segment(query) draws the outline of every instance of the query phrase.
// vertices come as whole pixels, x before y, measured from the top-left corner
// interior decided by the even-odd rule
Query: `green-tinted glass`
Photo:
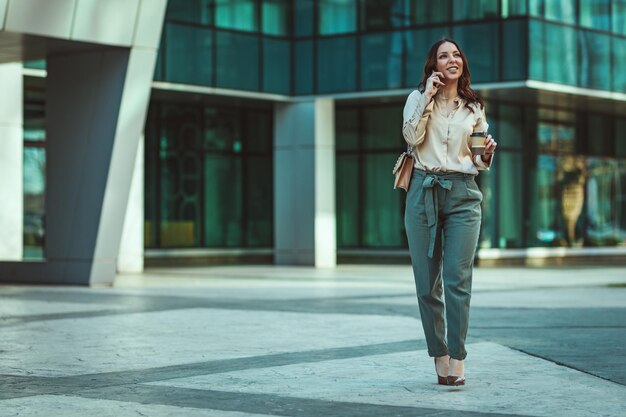
[[[272,159],[269,154],[268,156],[251,157],[247,158],[245,170],[245,194],[244,198],[246,215],[245,222],[246,227],[244,231],[247,247],[273,247],[273,174]]]
[[[611,36],[588,31],[580,31],[578,37],[579,41],[580,73],[580,86],[597,89],[607,90],[611,90],[611,68],[610,57]]]
[[[164,80],[177,83],[212,86],[212,61],[212,31],[208,29],[169,23],[164,26],[164,45],[161,45],[161,52],[164,57]]]
[[[365,177],[363,190],[364,194],[362,212],[363,246],[372,248],[383,247],[405,247],[406,237],[403,227],[403,192],[392,188],[392,177],[390,173],[390,163],[393,164],[398,156],[397,152],[389,153],[366,154],[363,158],[363,171],[359,174]]]
[[[562,240],[563,236],[559,213],[559,197],[557,193],[557,182],[556,184],[557,164],[556,157],[548,155],[538,155],[536,169],[527,171],[531,178],[530,189],[530,194],[531,200],[529,205],[531,214],[530,223],[528,230],[528,246],[563,246]]]
[[[361,59],[360,65],[361,77],[361,85],[363,90],[400,88],[402,83],[401,76],[403,52],[404,46],[407,42],[410,32],[398,31],[372,35],[365,35],[360,37]]]
[[[205,24],[212,24],[212,13],[211,4],[213,0],[169,0],[167,5],[166,18],[168,20],[177,20]]]
[[[350,91],[356,90],[356,41],[355,37],[342,37],[331,39],[322,39],[318,40],[317,73],[318,77],[317,84],[319,93]]]
[[[45,202],[46,180],[46,151],[44,147],[37,147],[25,146],[23,150],[23,246],[24,253],[23,256],[26,259],[42,259],[44,255],[45,229]]]
[[[287,0],[262,0],[262,30],[264,34],[279,35],[289,35],[289,24],[290,2]]]
[[[342,33],[352,32],[356,31],[356,18],[357,8],[356,0],[318,0],[318,33],[324,35]]]
[[[346,155],[338,154],[336,158],[336,209],[337,231],[337,243],[339,248],[361,247],[358,236],[359,236],[359,218],[361,211],[359,203],[360,184],[359,173],[358,155]]]
[[[205,243],[207,247],[235,247],[242,246],[243,236],[242,223],[243,219],[242,212],[242,162],[240,157],[226,157],[216,154],[207,154],[204,158],[204,223]]]
[[[523,196],[524,160],[522,154],[518,152],[512,152],[500,151],[498,155],[497,171],[498,191],[495,197],[497,199],[498,215],[498,233],[497,240],[499,248],[518,248],[523,246],[523,233],[524,227],[523,210]]]
[[[528,47],[528,31],[527,33],[528,23],[524,20],[516,20],[512,21],[507,21],[503,22],[503,56],[501,57],[503,70],[502,79],[506,81],[517,80],[525,80],[528,66],[526,59],[526,51]]]
[[[215,10],[216,16],[215,23],[217,27],[241,30],[246,31],[258,31],[259,28],[257,12],[257,4],[255,0],[215,0]]]
[[[294,34],[297,36],[309,36],[313,34],[314,0],[295,0],[294,3],[295,10],[294,19]]]
[[[410,25],[418,25],[435,23],[448,21],[449,11],[449,4],[447,1],[443,2],[437,2],[418,0],[408,0],[409,4]]]
[[[610,16],[611,0],[579,0],[579,24],[584,27],[592,28],[609,31],[610,29]]]
[[[545,33],[546,39],[553,40],[559,39],[559,44],[550,42],[545,47],[546,81],[570,85],[576,85],[578,68],[577,57],[577,39],[578,31],[572,28],[551,24],[545,24]]]
[[[545,26],[543,22],[532,20],[529,21],[529,50],[530,62],[528,63],[529,67],[529,78],[536,80],[546,80],[546,72],[545,57],[546,53],[545,32]]]
[[[338,108],[335,113],[335,119],[336,139],[335,137],[336,148],[338,151],[345,150],[356,150],[359,145],[358,139],[359,137],[358,112],[356,109],[342,109]]]
[[[610,131],[611,125],[611,120],[608,116],[593,114],[587,114],[587,135],[586,141],[588,154],[603,156],[601,155],[611,156],[613,155],[614,147]]]
[[[506,105],[503,104],[499,106],[498,131],[498,147],[504,149],[522,149],[527,139],[524,134],[525,123],[523,114],[524,110],[522,106]],[[489,118],[489,114],[487,114],[488,120]],[[490,131],[492,130],[490,126]]]
[[[454,20],[470,20],[483,19],[496,18],[498,9],[498,0],[453,0],[453,16]]]
[[[459,44],[468,59],[471,70],[471,80],[473,83],[482,82],[491,82],[498,81],[499,77],[498,70],[499,52],[498,41],[499,43],[497,24],[493,23],[481,23],[477,24],[461,25],[453,27],[454,38]]]
[[[399,106],[386,106],[382,107],[373,107],[363,109],[362,128],[363,148],[367,150],[378,150],[397,151],[402,150],[406,147],[401,134],[402,120],[402,108]]]
[[[242,140],[241,129],[242,121],[239,112],[227,110],[225,111],[215,107],[209,107],[204,109],[204,117],[202,125],[204,129],[202,137],[203,139],[202,148],[211,151],[215,151],[234,152],[242,147]]]
[[[612,6],[611,13],[611,17],[612,21],[611,24],[611,28],[612,32],[624,35],[626,35],[626,0],[612,0],[611,4]]]
[[[398,28],[406,26],[410,24],[409,5],[410,2],[406,0],[360,0],[361,15],[361,29],[366,31],[371,30],[376,30]]]
[[[612,89],[617,92],[626,93],[626,39],[618,38],[613,38],[612,41],[612,78],[613,84]]]
[[[532,16],[536,16],[545,18],[549,20],[553,20],[561,22],[575,24],[576,22],[576,2],[572,0],[529,0],[530,14]]]
[[[291,67],[290,56],[291,50],[290,41],[266,38],[263,41],[263,91],[282,94],[290,94],[291,86]]]
[[[246,151],[249,153],[271,155],[273,147],[272,122],[272,112],[251,111],[245,113],[244,132],[243,142],[244,142]]]
[[[527,0],[502,0],[501,7],[501,16],[505,18],[509,17],[516,16],[526,15],[527,11],[526,7],[527,5]]]
[[[585,221],[580,221],[579,228],[584,227],[584,246],[618,246],[624,238],[624,232],[619,229],[624,223],[621,217],[624,213],[624,193],[621,182],[626,172],[620,171],[618,161],[598,158],[588,158],[587,163],[585,177],[582,181],[585,185]]]
[[[614,129],[615,138],[614,136],[615,151],[615,155],[622,158],[626,157],[626,119],[614,119]],[[625,202],[626,205],[626,199]]]
[[[28,61],[24,61],[23,64],[24,68],[39,69],[46,69],[46,62],[45,58],[40,60]]]
[[[296,41],[295,44],[294,59],[296,68],[295,69],[295,94],[313,94],[313,41]]]
[[[230,88],[240,90],[250,90],[255,91],[259,90],[259,55],[258,50],[260,41],[258,37],[251,35],[217,31],[217,87]]]

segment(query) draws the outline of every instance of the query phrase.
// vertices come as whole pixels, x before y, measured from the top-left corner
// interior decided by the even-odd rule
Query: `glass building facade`
[[[169,0],[146,130],[145,163],[145,246],[149,249],[271,249],[274,244],[274,106],[276,102],[323,97],[334,100],[335,116],[337,253],[401,252],[407,247],[403,218],[405,193],[392,189],[390,170],[404,144],[401,133],[403,100],[422,78],[424,58],[431,44],[445,35],[458,41],[469,59],[473,86],[485,99],[490,132],[500,143],[493,168],[478,177],[484,196],[484,223],[479,245],[480,249],[518,249],[538,247],[625,247],[626,238],[626,0],[446,0],[435,2],[404,0]],[[38,105],[39,89],[26,94],[25,167],[33,173],[25,175],[25,184],[41,194],[46,178],[33,179],[44,160],[42,119]],[[33,224],[27,242],[40,242]],[[34,198],[25,210],[43,211]]]

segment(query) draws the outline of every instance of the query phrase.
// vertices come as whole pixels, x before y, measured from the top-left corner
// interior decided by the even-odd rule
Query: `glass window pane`
[[[357,109],[337,109],[335,113],[336,144],[336,148],[338,151],[343,150],[356,150],[359,146],[359,142],[358,140],[359,136],[358,113]]]
[[[617,207],[616,212],[619,220],[616,223],[618,240],[622,245],[626,240],[626,160],[618,161],[618,172],[616,176],[615,191],[615,196],[614,200]]]
[[[319,0],[318,5],[319,9],[319,22],[318,33],[323,34],[331,34],[352,32],[356,31],[356,0]]]
[[[529,25],[529,42],[530,40],[529,49],[529,78],[536,80],[546,80],[546,67],[545,63],[546,45],[544,41],[545,37],[545,26],[543,22],[530,20]]]
[[[476,24],[457,26],[453,27],[453,35],[468,59],[471,72],[471,82],[475,83],[480,82],[491,82],[499,80],[498,70],[499,66],[497,24],[489,23]]]
[[[296,36],[309,36],[313,34],[314,0],[295,0],[294,5],[295,9],[294,22],[294,31]]]
[[[501,10],[501,14],[504,18],[508,17],[526,15],[527,10],[526,9],[526,4],[527,0],[502,0]]]
[[[204,223],[205,243],[207,247],[233,247],[242,246],[242,197],[241,158],[235,157],[227,157],[217,154],[207,154],[204,159]]]
[[[203,126],[204,130],[203,135],[202,149],[210,151],[219,151],[231,153],[240,153],[242,150],[241,117],[239,112],[228,109],[222,109],[214,107],[208,107],[204,109]]]
[[[367,35],[360,37],[361,55],[361,81],[362,89],[367,90],[376,89],[401,88],[401,75],[403,53],[403,49],[410,32],[398,31],[393,32],[373,35]]]
[[[409,1],[405,0],[360,0],[361,14],[361,29],[366,31],[373,30],[388,29],[402,27],[410,24],[409,7]]]
[[[424,66],[430,47],[438,40],[445,37],[451,37],[451,34],[446,26],[441,28],[424,29],[407,32],[406,57],[406,66],[405,71],[406,75],[405,86],[416,89],[424,76]]]
[[[427,24],[448,21],[449,11],[449,4],[447,1],[443,2],[438,2],[418,0],[409,0],[410,24],[415,25]]]
[[[157,186],[158,182],[157,173],[157,167],[159,156],[159,145],[158,118],[160,107],[158,103],[151,102],[148,113],[145,130],[144,187],[144,246],[147,248],[154,248],[157,244],[156,239],[157,211]]]
[[[583,211],[585,196],[585,178],[586,174],[585,159],[581,157],[573,156],[558,157],[557,175],[559,200],[558,208],[562,231],[562,243],[571,246],[577,245],[581,236],[580,230],[584,219]]]
[[[579,35],[580,77],[580,86],[598,89],[611,90],[611,79],[610,50],[611,40],[609,36],[592,32],[584,31],[579,31]]]
[[[576,23],[576,2],[572,0],[529,0],[530,12],[531,16],[537,16],[552,20],[574,24]]]
[[[399,154],[395,153],[365,154],[364,159],[364,169],[359,173],[365,177],[363,190],[364,194],[362,212],[363,217],[361,225],[363,232],[363,247],[404,247],[406,243],[403,217],[403,200],[404,196],[390,185],[390,161],[392,165]]]
[[[318,53],[317,60],[318,78],[317,83],[318,89],[318,93],[323,93],[347,91],[352,91],[356,90],[356,39],[353,37],[342,37],[333,39],[322,39],[318,41]]]
[[[295,94],[313,94],[313,41],[295,41],[295,55],[294,59],[296,68],[295,69]]]
[[[498,217],[498,247],[503,248],[518,248],[523,246],[523,236],[524,224],[522,207],[523,195],[523,185],[520,181],[523,179],[524,161],[522,153],[501,151],[498,155],[497,173],[496,173],[498,182],[497,203],[500,215]]]
[[[171,20],[177,20],[205,24],[212,24],[212,13],[211,4],[213,0],[169,0],[167,6],[166,15],[166,19]]]
[[[275,35],[288,35],[289,25],[289,15],[290,9],[288,0],[263,0],[262,5],[262,11],[263,33]]]
[[[559,39],[559,47],[545,49],[546,81],[572,85],[576,85],[577,81],[577,30],[572,28],[560,26],[552,24],[545,24],[545,33],[546,39]]]
[[[503,32],[504,34],[503,43],[504,57],[501,56],[503,72],[502,76],[503,80],[522,80],[526,79],[526,71],[528,66],[525,60],[527,55],[522,51],[527,51],[527,41],[528,35],[527,31],[528,23],[524,20],[516,20],[512,21],[507,21],[503,22]]]
[[[584,27],[593,28],[610,31],[610,6],[611,0],[579,0],[580,25]]]
[[[258,23],[256,0],[215,0],[216,26],[226,28],[247,31],[258,31],[259,26]]]
[[[611,14],[612,18],[612,31],[619,34],[626,35],[626,0],[612,0],[612,10]]]
[[[613,144],[610,133],[611,121],[609,117],[592,114],[587,115],[587,137],[588,153],[595,155],[613,155]]]
[[[336,158],[336,208],[337,230],[337,243],[339,248],[344,248],[357,247],[361,246],[358,239],[359,235],[359,219],[360,215],[359,198],[360,187],[358,186],[359,182],[359,171],[358,156],[354,155],[346,155],[338,154]]]
[[[499,149],[522,149],[526,139],[524,135],[524,130],[525,124],[523,107],[511,105],[499,105],[498,136],[497,140]],[[487,118],[489,119],[489,114],[487,114]]]
[[[164,57],[164,75],[166,81],[188,84],[212,86],[212,31],[208,29],[169,23],[164,26],[164,36],[165,44],[161,46],[161,52]]]
[[[217,86],[226,88],[230,88],[240,90],[251,90],[255,91],[259,89],[259,40],[256,36],[217,31]]]
[[[613,91],[624,93],[626,93],[626,39],[616,38],[612,38],[612,53],[613,51],[612,69]]]
[[[44,259],[45,217],[46,164],[46,153],[44,147],[35,147],[25,146],[23,150],[23,237],[23,259]]]
[[[621,173],[617,161],[613,160],[597,158],[588,158],[587,163],[587,179],[585,187],[585,200],[586,218],[584,236],[584,246],[615,246],[621,243],[625,236],[623,215],[626,198],[622,183],[625,176],[623,163]]]
[[[531,201],[529,205],[531,213],[529,232],[527,240],[529,246],[561,246],[563,235],[559,216],[560,204],[557,194],[557,187],[556,178],[557,164],[556,157],[548,155],[538,155],[536,169],[529,171],[530,185],[530,193]]]
[[[551,153],[574,153],[576,144],[575,137],[575,131],[574,127],[568,126],[545,122],[541,122],[538,126],[538,146],[540,152]]]
[[[454,0],[453,5],[454,20],[468,20],[492,18],[497,18],[498,0]]]
[[[272,112],[249,111],[245,113],[244,131],[245,133],[243,139],[245,148],[248,154],[252,153],[257,154],[262,154],[271,155],[273,151]]]
[[[263,42],[263,91],[282,94],[290,94],[291,86],[291,69],[290,54],[291,50],[290,41],[265,38]]]
[[[402,120],[402,108],[398,106],[387,106],[383,107],[377,107],[363,108],[363,112],[361,136],[363,139],[363,148],[369,150],[379,150],[396,151],[400,152],[406,148],[401,132]]]
[[[245,171],[246,177],[245,200],[245,211],[246,215],[245,222],[245,235],[247,247],[273,247],[273,229],[273,177],[271,173],[273,172],[272,160],[272,156],[256,157],[247,157]]]
[[[615,139],[614,141],[615,145],[615,155],[618,157],[626,157],[626,119],[616,119],[614,125]]]

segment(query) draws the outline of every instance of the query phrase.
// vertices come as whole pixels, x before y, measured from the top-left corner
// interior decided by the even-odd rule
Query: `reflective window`
[[[498,0],[453,0],[453,6],[454,20],[468,20],[483,19],[496,18],[498,9]]]
[[[592,114],[587,114],[587,130],[586,134],[587,152],[592,155],[601,155],[612,156],[614,151],[614,143],[611,134],[611,119],[607,116]]]
[[[215,0],[216,26],[224,28],[234,29],[246,31],[258,31],[259,27],[257,13],[257,2],[254,0]]]
[[[351,32],[356,31],[356,0],[318,0],[318,18],[319,22],[318,33],[323,34],[331,34]]]
[[[584,27],[606,30],[610,30],[610,12],[611,0],[579,0],[579,7],[580,25]]]
[[[166,19],[171,20],[177,20],[205,24],[213,24],[211,4],[214,0],[169,0],[167,6],[166,15]]]
[[[558,25],[534,21],[530,21],[530,36],[531,40],[530,49],[531,64],[530,73],[531,78],[546,81],[571,85],[576,85],[578,68],[577,57],[577,40],[578,30]],[[559,39],[558,46],[546,40]]]
[[[290,2],[287,0],[263,0],[262,5],[262,19],[263,33],[275,35],[289,35],[289,24]]]
[[[322,39],[318,41],[317,68],[317,84],[319,93],[348,91],[352,91],[356,89],[356,39],[353,37],[341,37],[332,39]]]
[[[439,2],[416,0],[409,0],[410,25],[416,25],[427,24],[439,22],[446,22],[449,18],[449,2]]]
[[[611,5],[612,5],[611,14],[612,21],[611,30],[615,33],[626,35],[626,0],[612,0]]]
[[[614,133],[615,155],[618,157],[626,157],[626,119],[616,119],[614,122]]]
[[[212,30],[208,29],[171,23],[165,23],[164,28],[164,42],[161,46],[160,51],[164,61],[163,72],[166,81],[188,84],[205,85],[212,85],[213,81],[212,64],[213,59],[212,50]]]
[[[573,0],[529,0],[530,15],[545,18],[551,20],[574,24],[576,23],[576,2]]]
[[[526,79],[527,67],[525,50],[527,50],[528,34],[526,21],[518,20],[513,21],[507,21],[503,23],[503,48],[502,67],[503,71],[502,80],[519,80]]]
[[[536,80],[546,80],[544,58],[546,46],[544,42],[545,37],[544,32],[545,27],[542,22],[530,20],[529,25],[529,78]]]
[[[398,31],[393,32],[373,35],[365,35],[360,37],[361,53],[361,64],[359,68],[361,72],[361,83],[362,89],[375,89],[398,88],[402,87],[402,65],[403,51],[406,45],[409,41],[410,32]]]
[[[461,25],[453,27],[453,32],[454,38],[459,44],[468,59],[471,72],[471,82],[475,83],[480,82],[495,81],[499,79],[498,69],[499,55],[497,24],[485,23],[478,24]]]
[[[589,158],[586,165],[585,204],[587,221],[583,223],[584,227],[584,246],[615,246],[621,243],[626,237],[626,230],[623,216],[626,206],[626,191],[622,182],[626,176],[625,165],[614,160],[598,158]]]
[[[337,210],[336,214],[337,228],[337,244],[339,248],[349,248],[362,247],[359,236],[362,211],[360,209],[360,198],[361,188],[355,185],[361,182],[360,176],[359,159],[358,155],[353,155],[337,154],[336,175],[336,204]]]
[[[241,90],[259,90],[259,38],[252,35],[218,31],[217,36],[217,87],[231,88]]]
[[[503,248],[518,248],[523,246],[524,242],[524,236],[525,224],[523,216],[523,195],[524,186],[523,181],[525,168],[524,163],[524,159],[520,153],[513,152],[502,151],[498,153],[497,172],[497,191],[494,196],[497,200],[498,216],[498,247]],[[500,137],[504,138],[506,134],[502,133]]]
[[[409,1],[403,0],[360,0],[361,14],[361,29],[366,31],[371,30],[375,30],[397,28],[409,25],[411,23],[410,14],[410,8]]]
[[[294,17],[294,32],[295,36],[309,36],[313,34],[313,28],[314,4],[314,0],[295,0],[294,3],[295,10]]]
[[[526,7],[527,5],[527,0],[502,0],[501,5],[501,16],[505,18],[515,16],[526,15],[527,11]]]
[[[314,67],[313,62],[313,41],[296,41],[295,44],[294,58],[295,64],[295,94],[313,94],[313,72]]]
[[[263,91],[284,94],[290,94],[291,84],[291,70],[290,55],[291,49],[289,41],[265,38],[263,41]]]
[[[579,31],[579,55],[580,59],[579,68],[579,74],[580,86],[598,89],[610,90],[612,86],[611,77],[610,53],[611,39],[609,36],[589,31]]]
[[[626,93],[626,39],[616,38],[612,38],[612,78],[613,84],[612,89],[617,92]]]

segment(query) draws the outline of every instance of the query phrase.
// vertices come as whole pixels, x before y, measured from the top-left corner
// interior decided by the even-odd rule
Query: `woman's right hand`
[[[445,86],[445,84],[440,79],[444,78],[443,73],[439,72],[433,71],[431,75],[427,80],[424,93],[430,100],[437,93],[440,87]]]

